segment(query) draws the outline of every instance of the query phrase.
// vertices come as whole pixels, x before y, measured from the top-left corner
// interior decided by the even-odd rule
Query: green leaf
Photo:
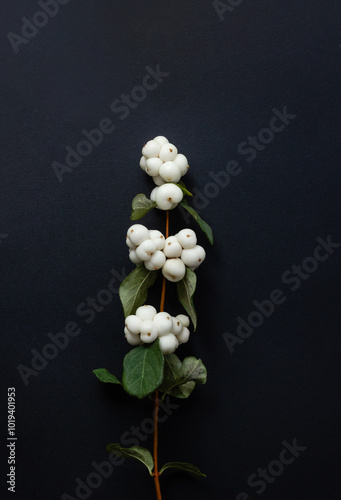
[[[123,386],[127,393],[140,399],[146,396],[155,390],[161,384],[163,379],[164,357],[160,349],[158,339],[151,344],[145,344],[132,349],[125,357],[123,363]]]
[[[154,463],[153,458],[150,452],[146,449],[142,447],[135,446],[128,448],[122,448],[119,443],[111,443],[106,448],[108,452],[113,453],[118,456],[122,456],[126,458],[130,458],[140,462],[144,464],[147,468],[151,476],[153,475],[152,471],[154,467]]]
[[[194,307],[193,298],[194,293],[196,288],[197,278],[196,274],[190,268],[186,267],[186,273],[183,279],[177,282],[177,295],[180,302],[190,317],[192,321],[195,332],[197,325],[197,318],[196,311]]]
[[[183,181],[179,181],[179,182],[175,184],[183,191],[183,193],[189,196],[193,197],[193,194],[187,190],[187,189]]]
[[[213,235],[211,227],[205,222],[193,208],[189,206],[186,200],[181,200],[180,205],[188,211],[197,222],[207,237],[211,245],[213,245]]]
[[[196,359],[195,357],[188,357],[181,363],[180,359],[174,354],[165,355],[164,378],[159,390],[167,394],[183,399],[188,398],[197,383],[205,384],[207,380],[207,371],[205,366],[200,359]]]
[[[118,384],[122,385],[122,383],[118,380],[116,376],[112,375],[109,371],[103,368],[99,369],[97,369],[93,370],[93,372],[100,381],[106,383]]]
[[[198,477],[205,477],[206,479],[206,475],[201,472],[197,467],[189,463],[175,462],[168,462],[162,467],[160,471],[160,476],[163,472],[163,471],[169,468],[173,468],[182,470],[191,474]]]
[[[143,217],[151,210],[155,207],[156,207],[156,202],[153,201],[149,199],[143,194],[142,193],[135,196],[132,202],[132,212],[130,218],[132,220],[137,220]]]
[[[143,305],[147,298],[148,288],[154,284],[157,276],[157,271],[148,271],[144,265],[136,267],[124,280],[119,287],[119,295],[124,311],[125,317],[131,314],[134,314],[136,310],[139,306]]]

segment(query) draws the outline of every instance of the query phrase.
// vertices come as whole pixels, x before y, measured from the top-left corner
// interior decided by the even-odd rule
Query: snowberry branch
[[[207,255],[204,248],[198,244],[196,232],[189,228],[181,229],[177,235],[169,235],[169,211],[175,209],[179,204],[191,214],[212,244],[213,237],[211,228],[195,211],[183,197],[192,195],[181,180],[189,168],[187,158],[163,136],[158,136],[143,147],[140,163],[142,170],[152,178],[156,186],[152,191],[149,199],[143,194],[136,195],[132,203],[131,220],[136,221],[155,208],[166,212],[166,226],[165,235],[154,229],[149,229],[141,224],[136,223],[129,227],[126,238],[130,261],[137,266],[121,284],[119,291],[125,317],[124,335],[128,343],[135,347],[124,357],[122,381],[105,369],[92,370],[101,382],[119,385],[130,395],[140,399],[153,396],[154,406],[154,431],[153,454],[147,449],[137,445],[125,449],[118,443],[112,443],[106,447],[108,452],[136,460],[145,465],[154,481],[157,500],[162,500],[159,477],[166,469],[173,468],[186,471],[197,477],[205,477],[198,468],[189,463],[177,462],[168,462],[159,469],[158,456],[158,417],[160,398],[164,399],[166,395],[182,399],[188,398],[197,385],[206,383],[207,371],[201,360],[194,357],[187,357],[182,361],[174,354],[180,345],[188,342],[190,335],[190,320],[195,331],[197,323],[197,317],[193,301],[197,280],[195,271],[202,263]],[[189,316],[180,313],[174,317],[165,310],[166,287],[168,281],[175,283],[179,301]],[[159,312],[151,305],[146,303],[149,288],[155,283],[159,269],[163,274]]]

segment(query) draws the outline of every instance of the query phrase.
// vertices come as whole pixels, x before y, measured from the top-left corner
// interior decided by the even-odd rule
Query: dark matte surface
[[[5,408],[7,387],[16,387],[17,463],[17,500],[76,498],[76,479],[91,480],[94,464],[106,461],[105,444],[116,441],[151,415],[150,403],[128,398],[119,388],[102,386],[90,372],[101,365],[120,375],[123,356],[130,350],[122,336],[123,312],[116,292],[99,313],[82,315],[84,301],[106,288],[114,270],[119,276],[132,269],[124,241],[133,195],[151,190],[152,184],[138,166],[142,144],[156,135],[166,135],[190,160],[191,168],[185,183],[197,193],[194,204],[214,229],[215,245],[211,249],[202,235],[199,242],[207,248],[207,260],[199,270],[196,303],[199,315],[199,329],[177,354],[201,356],[208,368],[209,382],[172,412],[160,431],[160,461],[192,461],[208,475],[206,481],[168,472],[162,481],[163,500],[186,499],[339,500],[340,248],[335,248],[326,260],[319,262],[316,270],[293,282],[291,269],[313,255],[320,238],[341,244],[339,139],[340,65],[340,12],[335,1],[244,1],[224,13],[221,21],[211,2],[162,2],[71,0],[16,53],[6,35],[21,32],[23,15],[30,19],[40,7],[32,0],[5,1],[0,8],[2,70],[1,74],[2,158],[0,229],[2,321],[1,350],[2,402]],[[154,498],[153,483],[140,464],[125,463],[81,498],[126,500]],[[30,367],[33,348],[40,352],[49,341],[47,334],[63,331],[67,322],[76,322],[81,332],[25,386],[17,368],[20,364]],[[76,148],[84,130],[92,130],[106,117],[116,126],[80,165],[58,179],[51,165],[55,161],[65,164],[66,146]],[[229,350],[222,334],[236,335],[239,316],[245,319],[256,309],[253,302],[268,299],[275,288],[281,290],[285,298],[252,334]],[[147,67],[157,69],[169,75],[132,110],[112,112],[110,104],[142,83]],[[245,153],[246,146],[240,145],[269,125],[275,107],[281,113],[285,107],[294,118],[256,154]],[[240,168],[227,187],[212,187],[210,172],[219,173],[234,159]],[[295,438],[301,450],[292,464],[276,465],[285,441],[292,444]],[[274,472],[265,489],[251,475],[269,466]],[[144,221],[150,227],[164,228],[162,214],[153,212]],[[172,213],[171,232],[187,225],[180,214]],[[6,459],[6,411],[1,454]],[[6,465],[1,481],[6,498],[14,498],[5,485]],[[168,295],[168,309],[179,310]],[[151,446],[151,438],[140,445]],[[291,462],[289,453],[280,455]]]

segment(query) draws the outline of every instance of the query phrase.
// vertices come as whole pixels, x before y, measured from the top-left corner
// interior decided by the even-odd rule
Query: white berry
[[[154,176],[153,179],[154,183],[158,186],[163,185],[165,182],[160,175],[156,175],[158,176]]]
[[[164,277],[170,281],[175,282],[177,282],[181,280],[185,276],[186,270],[185,264],[183,262],[180,258],[170,258],[172,259],[167,259],[162,269],[162,273]]]
[[[136,246],[140,245],[143,241],[149,238],[149,233],[148,229],[144,226],[140,224],[134,224],[128,229],[127,234],[127,235],[132,243]]]
[[[147,170],[146,169],[146,159],[143,155],[140,160],[140,166],[143,171]]]
[[[172,333],[177,336],[178,335],[180,334],[183,328],[183,325],[179,318],[173,317],[172,318]]]
[[[156,230],[149,230],[149,238],[155,243],[157,251],[158,250],[162,250],[165,244],[165,240],[164,236],[160,231]]]
[[[133,334],[138,335],[140,332],[140,326],[142,322],[141,318],[135,315],[130,315],[126,317],[125,321],[125,325],[128,330]]]
[[[162,268],[166,260],[166,256],[161,250],[157,250],[152,254],[151,259],[145,262],[145,266],[147,269],[152,271],[157,270]]]
[[[178,154],[173,161],[179,168],[181,172],[181,176],[184,176],[187,172],[189,168],[187,157],[182,154]]]
[[[162,159],[161,160],[165,162],[174,160],[176,157],[178,152],[177,148],[173,144],[169,143],[162,145],[160,152],[159,150],[158,156]]]
[[[134,346],[142,344],[142,342],[139,335],[135,335],[130,332],[127,328],[124,329],[125,337],[130,345],[134,345]]]
[[[153,306],[149,305],[142,305],[144,306],[140,306],[136,311],[136,315],[144,321],[145,320],[153,320],[155,316],[157,313],[156,309]]]
[[[156,187],[151,191],[150,196],[150,200],[155,202],[156,200],[156,195],[158,188],[159,187]]]
[[[129,258],[133,264],[134,263],[136,265],[141,264],[143,261],[137,256],[136,251],[137,250],[129,250]]]
[[[188,328],[187,327],[183,327],[182,331],[177,337],[178,340],[180,344],[188,342],[190,334],[190,332]]]
[[[154,341],[158,336],[158,330],[156,325],[153,320],[143,320],[141,324],[140,331],[141,329],[141,333],[140,337],[142,341],[146,343],[150,343]]]
[[[159,346],[163,354],[170,354],[174,352],[177,348],[179,346],[179,342],[177,338],[173,333],[169,333],[168,335],[163,336],[159,338]]]
[[[160,312],[155,315],[154,320],[153,320],[157,328],[160,337],[168,334],[171,332],[173,324],[171,315],[170,315],[166,312]]]
[[[154,157],[152,158],[147,159],[146,163],[146,167],[145,170],[148,175],[152,177],[160,175],[159,174],[160,167],[164,164],[160,158]]]
[[[185,265],[189,267],[197,267],[204,261],[206,254],[204,248],[199,245],[195,245],[193,248],[185,249],[182,251],[181,258]]]
[[[180,257],[182,252],[182,247],[178,240],[175,236],[169,236],[165,241],[165,245],[163,251],[166,256],[166,257],[171,258]]]
[[[178,319],[179,319],[184,327],[188,327],[190,323],[190,321],[189,317],[183,314],[180,314],[175,317]]]
[[[158,173],[164,181],[169,182],[177,183],[181,178],[181,173],[180,168],[173,162],[171,161],[167,161],[161,165],[159,169]]]
[[[179,187],[174,184],[170,183],[165,184],[160,186],[159,187],[156,193],[155,200],[159,208],[163,210],[168,210],[172,208],[173,204],[179,203],[183,198],[183,192]]]
[[[168,140],[166,137],[162,136],[158,136],[154,138],[154,141],[158,142],[161,146],[170,142]]]
[[[181,245],[184,249],[193,248],[197,244],[197,240],[196,233],[191,229],[183,229],[177,234],[177,238]]]
[[[151,257],[151,256],[156,250],[156,245],[151,239],[147,239],[144,241],[137,247],[136,252],[137,257],[143,261],[148,261]]]
[[[158,157],[161,149],[161,146],[159,142],[153,140],[149,140],[145,145],[142,150],[142,155],[143,155],[147,158]]]
[[[126,236],[126,243],[129,248],[129,249],[134,250],[136,249],[136,245],[133,244],[128,236]]]

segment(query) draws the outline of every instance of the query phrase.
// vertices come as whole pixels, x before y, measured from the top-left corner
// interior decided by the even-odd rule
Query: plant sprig
[[[207,379],[207,371],[202,361],[192,356],[186,357],[182,362],[174,352],[176,347],[170,347],[163,340],[170,334],[179,343],[178,338],[187,343],[189,332],[189,318],[183,315],[170,319],[170,315],[165,313],[166,283],[171,280],[176,282],[178,300],[190,318],[194,329],[197,329],[197,316],[193,299],[197,284],[197,277],[194,270],[205,257],[205,251],[200,247],[199,253],[178,259],[179,263],[165,271],[167,259],[176,261],[166,249],[158,255],[154,265],[145,265],[156,252],[156,243],[142,244],[150,233],[144,226],[134,225],[127,237],[131,260],[138,265],[125,279],[121,284],[119,294],[126,320],[125,332],[128,341],[136,346],[127,353],[123,361],[122,381],[103,367],[92,371],[101,382],[119,385],[130,395],[139,399],[150,397],[154,402],[154,435],[153,454],[148,449],[138,446],[124,448],[118,443],[112,443],[107,446],[108,452],[143,463],[154,480],[157,500],[162,500],[159,477],[166,469],[175,469],[187,472],[196,477],[207,477],[195,466],[186,462],[169,462],[158,468],[158,412],[161,392],[163,399],[166,395],[185,400],[191,395],[197,384],[205,384]],[[169,210],[178,205],[190,213],[212,245],[213,235],[211,228],[188,203],[183,196],[194,196],[179,178],[187,172],[188,166],[186,157],[178,153],[176,147],[168,142],[166,138],[159,136],[144,146],[140,167],[153,177],[158,176],[157,186],[148,198],[142,193],[136,195],[132,201],[131,220],[138,221],[156,207],[166,211],[166,226],[165,241],[169,245],[173,244],[169,238]],[[158,271],[162,266],[163,275],[160,306],[160,313],[155,313],[159,318],[159,323],[144,319],[145,311],[155,310],[151,305],[144,309],[149,290],[156,282]],[[187,248],[194,248],[196,241],[195,233],[188,229],[184,236],[182,256]],[[147,340],[154,330],[157,334],[156,340]],[[146,330],[146,336],[143,344],[142,333]],[[190,247],[188,238],[192,238],[194,242]],[[177,241],[175,236],[172,241]]]

